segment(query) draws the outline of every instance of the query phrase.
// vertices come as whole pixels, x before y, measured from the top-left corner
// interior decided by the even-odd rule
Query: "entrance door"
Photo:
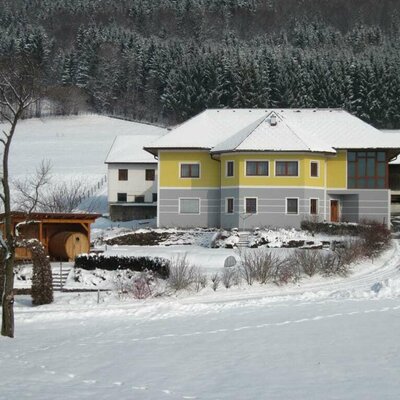
[[[330,203],[330,221],[333,222],[339,222],[339,200],[331,200]]]

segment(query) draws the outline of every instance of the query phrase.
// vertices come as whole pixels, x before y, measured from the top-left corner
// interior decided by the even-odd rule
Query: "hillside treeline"
[[[88,108],[97,112],[153,122],[172,123],[181,121],[208,107],[342,107],[378,127],[400,128],[400,3],[395,0],[230,0],[4,0],[0,12],[0,56],[5,59],[19,52],[29,53],[39,64],[45,78],[55,112],[68,113]]]

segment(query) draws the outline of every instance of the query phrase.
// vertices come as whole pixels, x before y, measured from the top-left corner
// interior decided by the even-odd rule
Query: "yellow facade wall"
[[[225,154],[221,156],[221,186],[280,186],[287,187],[294,186],[325,187],[325,159],[327,158],[322,155],[274,153],[266,154],[252,153],[246,154]],[[275,161],[298,161],[299,165],[299,177],[287,177],[275,176]],[[269,161],[269,176],[246,176],[245,172],[246,168],[246,161],[262,161],[264,160]],[[234,161],[234,177],[226,177],[226,161]],[[319,162],[319,177],[311,177],[311,161],[315,161]]]
[[[347,188],[347,151],[338,151],[336,157],[328,158],[326,163],[327,165],[327,188]]]
[[[328,155],[281,153],[241,153],[221,154],[220,161],[212,159],[208,151],[159,151],[159,180],[160,187],[179,187],[183,188],[210,187],[265,186],[300,187],[300,186],[322,188],[346,188],[347,182],[347,151],[341,151],[336,155]],[[299,163],[299,177],[275,177],[275,161],[292,161],[296,159]],[[245,176],[246,161],[269,160],[269,176]],[[180,178],[180,163],[200,162],[200,178]],[[234,161],[234,177],[226,177],[226,161]],[[311,161],[319,161],[319,177],[311,177]]]
[[[220,162],[212,159],[208,151],[182,151],[178,152],[164,151],[159,151],[159,181],[160,187],[180,187],[184,188],[197,187],[220,187]],[[200,163],[200,178],[180,178],[180,163],[190,163]]]

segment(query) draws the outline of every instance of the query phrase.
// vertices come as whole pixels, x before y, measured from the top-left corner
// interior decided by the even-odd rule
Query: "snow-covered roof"
[[[108,154],[105,163],[156,163],[154,156],[143,149],[145,146],[149,146],[156,140],[164,135],[168,131],[166,130],[158,134],[144,135],[140,134],[134,135],[122,135],[116,137]]]
[[[382,130],[383,133],[391,135],[391,134],[395,134],[400,135],[400,130]],[[400,155],[395,159],[389,164],[400,164]]]
[[[148,151],[155,153],[157,149],[177,149],[181,148],[200,149],[206,149],[215,153],[237,151],[305,151],[335,153],[337,149],[383,148],[392,149],[400,149],[400,133],[383,133],[356,117],[343,110],[332,109],[211,109],[203,112],[177,127],[167,134],[146,147]],[[276,117],[276,124],[271,123],[271,116]]]

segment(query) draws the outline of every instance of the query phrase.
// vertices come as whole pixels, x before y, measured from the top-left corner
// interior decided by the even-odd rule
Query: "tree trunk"
[[[13,338],[14,336],[14,314],[13,310],[14,300],[14,268],[15,250],[11,219],[11,199],[9,183],[9,174],[8,161],[10,148],[12,140],[18,120],[22,111],[18,110],[15,114],[7,140],[4,147],[3,160],[3,175],[2,179],[3,189],[5,218],[4,222],[5,228],[5,241],[7,246],[6,250],[5,271],[5,278],[4,291],[2,299],[2,320],[1,335]]]
[[[14,299],[13,289],[14,275],[13,266],[14,268],[14,256],[10,256],[6,261],[5,266],[5,283],[3,296],[2,301],[2,323],[1,334],[8,337],[13,338],[14,336],[14,313],[13,309]]]

